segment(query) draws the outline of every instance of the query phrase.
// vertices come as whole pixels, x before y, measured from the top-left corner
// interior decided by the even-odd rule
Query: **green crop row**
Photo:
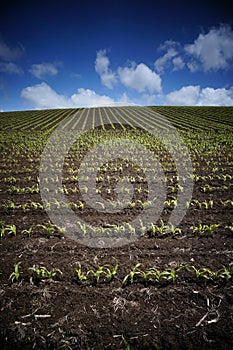
[[[142,283],[146,285],[150,284],[155,285],[162,285],[174,282],[177,280],[184,281],[196,280],[201,281],[206,280],[214,282],[222,281],[227,282],[232,278],[233,261],[229,265],[225,266],[225,265],[215,271],[205,267],[201,267],[199,268],[193,265],[184,265],[166,268],[161,270],[154,266],[146,269],[141,269],[141,264],[137,263],[121,280],[122,286],[126,286],[135,283]],[[75,270],[76,279],[78,283],[88,285],[93,283],[97,284],[101,282],[111,282],[114,278],[118,279],[117,273],[119,268],[118,261],[115,265],[105,264],[101,266],[101,265],[94,269],[90,269],[84,272],[83,272],[80,262]],[[37,282],[46,279],[55,278],[58,274],[61,279],[64,274],[60,269],[54,268],[50,270],[43,266],[33,266],[28,268],[28,271],[32,271]],[[8,279],[13,283],[24,277],[24,273],[20,262],[14,264],[14,268]]]

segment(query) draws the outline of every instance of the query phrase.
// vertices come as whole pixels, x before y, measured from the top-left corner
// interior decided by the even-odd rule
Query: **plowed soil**
[[[232,225],[233,205],[223,206],[222,201],[230,199],[232,180],[221,181],[216,178],[210,184],[217,190],[210,193],[202,191],[207,181],[201,179],[195,182],[193,198],[202,201],[213,199],[214,203],[213,208],[201,209],[193,202],[179,226],[183,234],[175,236],[152,237],[150,231],[134,242],[119,248],[90,248],[56,232],[50,235],[39,227],[29,237],[21,234],[5,236],[0,240],[0,343],[3,350],[22,350],[36,349],[40,350],[71,349],[121,350],[126,349],[201,350],[233,349],[233,292],[232,277],[228,281],[220,278],[214,281],[203,278],[196,278],[195,273],[181,272],[175,281],[149,282],[145,284],[141,278],[136,278],[133,283],[123,284],[123,279],[138,262],[143,270],[154,267],[161,270],[183,265],[193,265],[199,268],[208,268],[215,272],[233,261],[233,232],[227,227]],[[17,233],[31,226],[50,222],[47,214],[42,210],[1,209],[1,222],[5,225],[14,223],[17,227]],[[83,272],[108,264],[114,266],[116,262],[120,265],[112,281],[107,281],[102,275],[98,283],[92,277],[87,281],[79,282],[75,270],[81,265]],[[8,190],[11,185],[1,182],[1,203],[11,200],[15,202],[41,201],[40,194],[10,194]],[[43,266],[50,270],[59,269],[55,277],[38,279],[33,271],[28,269],[34,266]],[[209,224],[219,223],[219,227],[214,230],[213,234],[208,233],[200,234],[193,232],[192,226],[200,223]],[[81,214],[92,222],[101,224],[101,217],[86,207]],[[8,278],[14,270],[14,264],[20,262],[20,275],[18,280],[12,283]],[[210,167],[212,160],[205,156],[200,161],[200,170],[209,161]],[[163,213],[164,221],[169,216],[171,209],[166,209]],[[225,172],[231,174],[231,165],[227,168],[225,163]],[[132,208],[130,213],[135,216],[137,208]],[[31,174],[21,173],[21,179]],[[20,176],[12,171],[11,176]],[[22,168],[28,164],[20,163]]]

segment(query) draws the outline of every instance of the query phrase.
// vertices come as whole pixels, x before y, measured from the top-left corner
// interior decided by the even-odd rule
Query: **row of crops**
[[[184,203],[187,210],[200,210],[199,215],[204,218],[207,211],[213,212],[216,218],[214,224],[219,224],[223,227],[232,227],[229,214],[226,222],[222,223],[217,221],[217,211],[231,210],[233,206],[231,195],[232,189],[232,131],[231,127],[232,119],[232,108],[157,107],[149,108],[123,107],[125,108],[100,108],[94,109],[34,111],[1,113],[1,130],[0,137],[1,151],[0,172],[1,176],[0,181],[2,189],[0,193],[1,198],[0,207],[7,224],[15,224],[9,221],[9,216],[24,213],[28,215],[36,211],[40,214],[58,209],[62,206],[71,208],[83,217],[97,213],[82,199],[90,194],[90,190],[87,185],[89,180],[84,174],[80,174],[78,169],[85,153],[103,141],[106,142],[107,147],[101,150],[102,163],[109,152],[109,142],[113,139],[123,137],[128,140],[133,140],[141,144],[153,152],[162,165],[163,173],[160,177],[155,173],[152,181],[159,183],[163,181],[166,186],[166,194],[162,202],[164,206],[162,220],[166,221],[168,214],[179,205],[178,196],[184,192],[187,185],[191,180],[195,184],[192,197]],[[143,209],[154,205],[157,200],[156,196],[148,198],[148,191],[145,175],[138,165],[131,167],[128,161],[124,161],[124,148],[119,156],[122,161],[108,162],[101,168],[96,176],[96,194],[103,197],[113,209],[117,206],[115,188],[124,175],[125,183],[121,187],[121,192],[126,195],[132,185],[136,194],[128,204],[125,214],[127,217],[133,209],[138,213]],[[61,138],[54,148],[60,147],[65,140],[67,130],[81,130],[86,131],[66,156],[63,164],[62,187],[57,175],[58,168],[53,164],[53,159],[47,160],[50,165],[49,177],[44,176],[42,185],[39,173],[42,153],[48,141],[49,136],[59,125],[61,129]],[[173,135],[174,124],[183,139],[191,157],[193,172],[188,169],[182,176],[177,173],[176,165],[169,150],[169,143],[175,142]],[[182,145],[179,151],[179,161],[184,169],[188,166],[184,155],[185,149]],[[156,135],[149,135],[143,129],[157,128],[161,133],[159,142]],[[43,192],[50,193],[51,185],[54,191],[42,203],[40,191],[43,185]],[[68,197],[68,201],[58,200],[59,193]],[[95,205],[96,210],[105,210],[104,204]],[[142,163],[143,153],[136,155]],[[152,171],[153,165],[147,164],[148,171]],[[207,218],[203,225],[212,223]],[[159,224],[151,220],[150,225]],[[96,166],[91,159],[91,167]],[[161,140],[167,143],[165,148]],[[133,156],[134,148],[129,153]],[[84,168],[88,168],[88,164],[84,164]],[[82,182],[82,190],[78,187]],[[169,124],[163,116],[169,119]],[[221,115],[222,124],[219,123]],[[118,224],[113,220],[112,224]]]
[[[161,122],[158,113],[165,117],[177,127],[182,128],[189,128],[204,129],[208,130],[212,129],[220,129],[233,126],[232,115],[232,107],[199,107],[153,106],[149,108],[132,107],[116,108],[108,108],[78,109],[64,109],[36,110],[9,112],[1,113],[1,130],[22,130],[29,129],[50,131],[60,124],[65,119],[72,115],[76,126],[80,129],[84,128],[86,123],[86,118],[88,118],[90,125],[96,126],[96,122],[101,123],[104,129],[104,123],[122,123],[130,124],[130,118],[136,119],[136,116],[143,113],[148,121],[157,124]],[[158,117],[153,121],[154,115],[151,111],[156,112]],[[208,126],[211,121],[211,128]]]
[[[174,341],[181,332],[179,348],[231,348],[232,332],[230,325],[232,318],[231,312],[233,264],[232,254],[233,222],[232,172],[233,160],[233,107],[175,107],[154,106],[150,107],[126,107],[40,110],[0,113],[0,285],[0,341],[6,349],[32,348],[39,349],[132,349],[172,349]]]

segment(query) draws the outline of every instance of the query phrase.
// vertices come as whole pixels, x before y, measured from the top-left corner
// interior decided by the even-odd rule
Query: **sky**
[[[0,8],[0,111],[7,111],[37,109],[133,105],[233,105],[233,19],[230,0],[213,1],[205,0],[186,1],[118,0],[68,0],[52,1],[46,0],[23,1],[2,0]]]

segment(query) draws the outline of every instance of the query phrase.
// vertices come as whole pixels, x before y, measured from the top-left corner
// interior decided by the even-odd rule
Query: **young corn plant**
[[[77,275],[78,281],[81,282],[86,281],[87,279],[87,275],[83,274],[81,267],[81,264],[79,264],[79,267],[75,269],[75,271]]]
[[[17,229],[15,224],[9,224],[5,226],[3,224],[1,227],[0,236],[2,239],[5,235],[10,236],[16,236],[17,232]]]
[[[155,281],[153,279],[154,272],[153,269],[150,269],[145,271],[141,270],[140,271],[140,275],[142,278],[143,283],[146,285],[150,282],[151,282]]]
[[[187,266],[187,270],[190,271],[194,271],[195,273],[196,278],[198,279],[203,278],[209,280],[210,280],[214,278],[214,272],[207,268],[202,268],[198,269],[198,268],[192,265],[193,266]]]
[[[198,207],[199,209],[203,209],[208,210],[213,208],[214,202],[212,199],[208,201],[206,200],[202,202],[201,202],[198,200],[193,200],[193,204],[194,202]]]
[[[96,283],[98,283],[100,279],[101,275],[106,275],[106,267],[109,265],[105,265],[101,266],[98,266],[97,270],[93,271],[95,270],[92,269],[87,272],[87,276],[90,275],[92,275],[94,278]]]
[[[176,227],[172,224],[169,224],[168,226],[168,230],[170,231],[173,236],[180,235],[182,235],[182,232],[180,228]]]
[[[122,285],[127,285],[128,283],[132,284],[133,283],[136,276],[140,276],[141,275],[141,271],[138,268],[142,265],[139,263],[137,263],[134,267],[129,273],[129,274],[125,276],[122,283],[124,284]]]
[[[168,282],[173,282],[175,281],[177,277],[176,270],[175,268],[173,269],[168,268],[163,271],[161,271],[155,268],[150,269],[150,270],[154,278],[154,281],[157,283],[161,284],[162,282],[162,280],[164,280]]]
[[[169,229],[169,227],[168,226],[164,224],[163,220],[161,220],[161,222],[160,226],[156,225],[152,223],[151,224],[151,236],[162,236],[166,235]]]
[[[165,201],[164,204],[166,207],[174,209],[177,207],[177,199],[169,199]]]
[[[58,230],[58,234],[61,235],[64,233],[64,229],[55,225],[51,223],[50,222],[47,226],[42,224],[38,224],[37,227],[41,227],[46,233],[49,236],[56,234],[57,229]]]
[[[228,266],[224,266],[219,270],[217,272],[217,276],[222,279],[228,281],[230,278],[231,280],[232,275],[231,277],[231,264],[227,267]]]
[[[197,226],[193,226],[190,228],[194,231],[192,232],[196,232],[201,235],[202,235],[206,233],[209,233],[212,237],[214,233],[214,230],[220,226],[220,224],[210,224],[210,225],[199,223],[199,225]]]
[[[131,349],[130,345],[127,341],[123,335],[122,334],[122,338],[123,344],[125,348],[125,350],[130,350]]]
[[[29,227],[28,229],[23,229],[21,232],[22,235],[29,237],[31,236],[33,229],[33,227]]]
[[[112,268],[111,270],[108,266],[110,265],[107,264],[103,266],[105,266],[105,270],[106,278],[109,282],[111,282],[116,274],[119,266],[117,262]]]
[[[56,273],[59,273],[61,277],[63,274],[60,269],[53,269],[50,271],[45,267],[44,266],[38,267],[32,266],[34,267],[29,267],[28,269],[35,272],[38,280],[47,279],[49,279],[54,277],[58,274]]]
[[[221,202],[225,209],[225,207],[231,208],[232,206],[233,208],[233,200],[229,200],[231,199],[223,201],[221,199]]]
[[[10,274],[9,279],[12,282],[10,283],[14,283],[16,280],[17,282],[20,276],[20,271],[19,271],[21,263],[22,262],[17,262],[19,263],[15,263],[14,266],[14,271]]]
[[[177,269],[175,268],[171,269],[173,268],[169,268],[165,269],[165,270],[161,272],[161,277],[165,280],[169,282],[171,281],[174,282],[177,278]]]

